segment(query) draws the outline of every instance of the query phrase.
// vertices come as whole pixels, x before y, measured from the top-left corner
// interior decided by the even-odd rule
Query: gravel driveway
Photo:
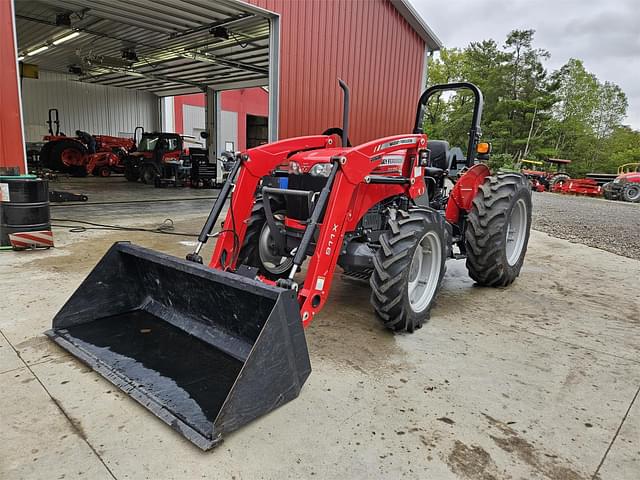
[[[640,260],[640,204],[634,204],[587,197],[533,192],[533,219],[532,228],[549,234],[556,237],[608,251],[623,256]]]

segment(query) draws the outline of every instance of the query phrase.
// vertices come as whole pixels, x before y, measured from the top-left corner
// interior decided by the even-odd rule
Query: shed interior
[[[272,24],[278,17],[267,11],[236,0],[32,0],[15,0],[15,11],[18,57],[23,66],[37,65],[37,78],[22,78],[25,134],[27,142],[40,140],[46,132],[46,111],[51,108],[59,108],[63,131],[71,136],[76,128],[98,134],[128,134],[139,124],[149,130],[158,130],[167,125],[164,97],[203,92],[207,95],[207,126],[210,152],[215,154],[216,132],[220,119],[218,91],[259,86],[269,87],[274,76],[270,66],[277,51]],[[277,87],[270,90],[270,105],[276,105]]]

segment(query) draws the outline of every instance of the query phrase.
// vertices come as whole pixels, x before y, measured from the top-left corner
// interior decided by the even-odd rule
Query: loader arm
[[[341,253],[345,234],[353,230],[364,214],[373,206],[385,199],[399,195],[405,195],[414,198],[425,193],[426,188],[423,175],[423,169],[409,160],[418,158],[418,150],[426,146],[427,137],[423,135],[403,135],[384,138],[351,149],[347,149],[338,163],[339,167],[331,193],[327,203],[314,254],[308,264],[304,283],[298,294],[303,326],[307,327],[324,305],[328,297],[338,259]],[[381,165],[385,154],[398,151],[400,149],[406,149],[402,175],[392,179],[398,183],[376,183],[389,181],[389,176],[377,178],[371,173]]]
[[[248,218],[255,200],[255,195],[261,178],[269,174],[277,167],[286,161],[289,156],[295,152],[326,148],[333,143],[332,137],[320,135],[294,138],[268,144],[251,149],[241,156],[241,163],[236,180],[230,174],[228,180],[230,191],[229,213],[226,217],[222,230],[218,238],[209,266],[216,269],[227,270],[235,268],[235,262],[244,238],[247,226],[244,220]],[[223,188],[199,237],[199,242],[204,243],[211,234],[216,220],[226,199],[226,189]]]
[[[417,165],[418,150],[426,148],[426,135],[400,135],[381,139],[353,148],[344,149],[340,156],[331,159],[337,171],[331,177],[328,194],[323,204],[322,195],[314,207],[317,225],[310,220],[294,260],[294,274],[306,259],[308,244],[314,236],[314,228],[319,230],[315,252],[308,264],[304,283],[297,293],[303,325],[307,326],[326,302],[346,232],[353,230],[364,214],[374,205],[387,198],[402,195],[414,198],[425,193],[426,188],[423,176],[423,168]],[[328,137],[305,137],[249,150],[240,168],[227,215],[210,263],[211,268],[234,271],[238,268],[237,260],[247,229],[245,221],[250,215],[260,179],[269,174],[295,152],[304,151],[329,146]],[[403,150],[405,157],[400,176],[377,176],[372,173],[381,165],[386,154]]]

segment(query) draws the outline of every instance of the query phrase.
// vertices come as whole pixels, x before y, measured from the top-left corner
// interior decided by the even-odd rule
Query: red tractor
[[[124,173],[127,180],[133,182],[140,180],[144,183],[153,185],[159,180],[172,174],[165,171],[174,167],[178,171],[188,156],[188,151],[185,147],[184,140],[181,135],[175,133],[155,132],[143,132],[136,151],[128,155],[124,162]]]
[[[622,165],[618,169],[618,176],[612,181],[603,185],[603,190],[605,198],[612,200],[621,200],[636,203],[640,203],[640,163],[630,163]]]
[[[442,283],[446,259],[466,259],[467,272],[480,286],[506,287],[518,277],[525,258],[531,225],[531,193],[528,180],[519,173],[492,174],[475,152],[488,153],[488,144],[480,143],[483,100],[480,90],[470,82],[431,86],[420,97],[413,133],[383,138],[352,147],[348,146],[349,91],[342,81],[344,112],[341,146],[329,135],[294,138],[259,146],[240,153],[204,225],[195,250],[183,260],[127,243],[115,244],[52,321],[54,326],[47,334],[201,448],[212,448],[225,434],[297,397],[311,369],[303,331],[327,302],[337,265],[346,273],[369,278],[372,309],[384,326],[395,332],[413,332],[427,321]],[[448,143],[427,138],[422,128],[426,105],[433,93],[462,89],[472,91],[475,101],[466,159],[447,154]],[[201,249],[209,238],[218,238],[208,266],[202,265]],[[288,164],[286,181],[273,186],[273,174]],[[214,231],[225,206],[226,212],[221,231]],[[456,183],[450,191],[445,187],[447,178]]]
[[[135,142],[134,138],[128,138],[100,135],[94,135],[78,130],[75,137],[69,137],[60,132],[60,123],[57,109],[50,109],[48,122],[49,130],[49,135],[44,137],[45,143],[40,152],[40,161],[43,167],[81,177],[91,174],[98,176],[108,176],[113,172],[122,173],[124,169],[123,161],[127,154],[135,149]]]
[[[522,172],[530,181],[532,189],[539,192],[550,191],[554,191],[554,187],[563,183],[571,178],[565,171],[566,165],[570,164],[571,160],[548,158],[544,162],[528,160],[521,160]],[[545,169],[541,170],[535,168],[544,165]]]

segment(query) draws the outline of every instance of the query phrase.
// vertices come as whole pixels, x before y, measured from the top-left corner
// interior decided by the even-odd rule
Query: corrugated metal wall
[[[320,133],[327,128],[341,125],[341,96],[337,81],[338,76],[350,84],[352,97],[351,130],[350,136],[353,143],[359,143],[379,137],[411,131],[420,90],[424,83],[422,76],[426,45],[388,0],[311,0],[301,1],[279,0],[247,0],[253,4],[280,14],[280,95],[279,138]]]
[[[189,105],[182,105],[183,115],[183,133],[186,135],[194,135],[194,129],[201,131],[206,129],[206,116],[205,107]]]
[[[47,130],[46,122],[49,108],[59,108],[61,131],[70,136],[78,129],[94,134],[116,135],[133,132],[136,126],[142,126],[148,131],[158,130],[158,97],[146,92],[74,81],[74,76],[48,71],[40,71],[40,79],[22,79],[23,110],[26,142],[41,141]]]

